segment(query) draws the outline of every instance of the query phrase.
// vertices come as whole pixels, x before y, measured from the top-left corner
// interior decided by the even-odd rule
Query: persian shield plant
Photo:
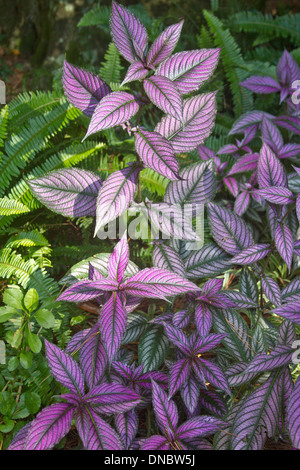
[[[126,8],[113,1],[110,26],[114,44],[129,66],[119,90],[115,91],[97,75],[66,62],[63,71],[64,90],[69,101],[91,119],[84,138],[118,126],[133,140],[136,159],[103,180],[95,172],[75,168],[53,171],[28,182],[35,197],[52,211],[71,217],[95,216],[95,233],[130,209],[138,207],[156,229],[156,239],[153,245],[153,266],[141,270],[130,259],[128,233],[122,233],[111,254],[103,253],[77,263],[61,281],[66,287],[58,299],[72,303],[92,302],[98,306],[99,317],[93,326],[74,335],[64,350],[45,340],[47,360],[52,376],[66,389],[57,402],[45,408],[14,437],[9,449],[52,449],[66,434],[74,423],[84,449],[95,450],[141,449],[145,450],[228,449],[262,449],[268,437],[284,436],[298,449],[300,443],[299,378],[296,383],[292,364],[293,346],[299,332],[300,278],[295,275],[300,250],[298,242],[300,170],[281,161],[299,155],[299,143],[285,143],[277,125],[293,132],[298,125],[299,113],[289,102],[290,117],[277,118],[257,110],[241,117],[231,131],[231,135],[242,134],[242,138],[215,153],[203,145],[213,128],[216,114],[216,92],[200,92],[199,88],[211,78],[218,63],[219,49],[175,51],[184,23],[180,21],[168,27],[149,46],[147,30],[138,18]],[[278,81],[250,79],[241,85],[259,92],[280,92],[280,101],[291,100],[290,80],[299,77],[299,67],[285,54],[278,67]],[[147,167],[170,180],[161,203],[142,199],[141,174]],[[203,204],[208,218],[210,237],[194,249],[190,249],[190,241],[200,241],[193,222]],[[268,272],[272,257],[284,263],[283,289]],[[265,234],[265,222],[258,219],[256,228],[246,213],[253,207],[267,217],[269,234]],[[142,125],[144,116],[150,108],[156,110],[158,121],[154,129]],[[194,164],[181,166],[178,156],[194,151],[200,156]],[[160,313],[150,305],[147,315],[139,309],[146,298],[147,306],[151,300],[165,305]],[[248,147],[259,132],[263,142],[258,152]],[[186,202],[191,205],[188,222],[182,214]],[[140,426],[141,419],[147,426]]]

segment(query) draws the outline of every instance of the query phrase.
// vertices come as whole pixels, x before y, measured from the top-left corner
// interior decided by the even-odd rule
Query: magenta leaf
[[[142,296],[152,298],[163,298],[189,292],[197,291],[199,288],[193,283],[171,271],[153,267],[154,268],[146,268],[134,275],[124,283],[123,290],[127,293],[136,296]]]
[[[67,403],[56,403],[45,408],[39,413],[31,424],[26,440],[24,450],[47,450],[51,449],[67,434],[71,427],[71,424],[75,409]]]
[[[112,361],[117,351],[120,347],[126,330],[127,318],[127,313],[121,297],[116,291],[110,297],[108,301],[103,306],[100,314],[99,321],[101,336],[107,353],[108,361]]]
[[[270,249],[270,245],[268,244],[257,244],[249,247],[243,250],[234,256],[230,261],[231,263],[236,264],[247,265],[252,264],[262,259],[271,251]]]
[[[276,186],[287,187],[287,179],[285,171],[280,161],[266,144],[264,143],[261,149],[258,162],[258,181],[260,189],[272,186]]]
[[[211,161],[206,162],[197,163],[181,170],[179,174],[181,180],[179,181],[170,182],[166,190],[164,198],[165,201],[171,204],[179,204],[190,203],[203,204],[213,199],[216,189],[216,178]]]
[[[118,288],[118,283],[110,279],[104,278],[98,281],[83,280],[73,284],[62,293],[57,299],[58,301],[62,300],[70,302],[84,302],[95,298],[101,295],[105,292],[115,292]]]
[[[29,422],[20,429],[13,438],[10,443],[7,450],[24,450],[24,448],[28,433],[32,422]]]
[[[98,76],[91,72],[70,64],[65,59],[63,69],[63,75],[62,80],[65,94],[72,105],[78,108],[85,114],[90,117],[93,115],[96,107],[103,97],[110,93],[111,93],[111,88]]]
[[[253,76],[240,83],[240,85],[256,93],[268,94],[270,93],[279,92],[281,88],[279,84],[276,80],[271,77],[265,76],[267,77],[257,76]]]
[[[282,146],[277,155],[280,159],[298,156],[300,153],[300,144],[290,143],[291,144],[286,144]]]
[[[219,247],[213,243],[206,243],[200,250],[192,252],[185,260],[185,264],[186,274],[188,278],[194,279],[199,278],[203,278],[221,273],[223,273],[229,266],[229,258],[228,254]]]
[[[53,211],[68,217],[79,217],[95,215],[96,211],[96,206],[97,196],[102,184],[102,180],[98,175],[86,170],[73,168],[68,169],[63,169],[50,172],[36,179],[29,180],[28,183],[34,195],[40,202]]]
[[[118,383],[105,383],[95,387],[85,395],[83,400],[86,405],[98,414],[115,414],[124,413],[130,410],[141,402],[141,398],[135,391],[130,388]]]
[[[124,445],[125,449],[129,449],[138,429],[138,418],[137,414],[135,410],[131,410],[126,413],[121,413],[115,416],[115,422],[116,428],[119,434]]]
[[[170,448],[170,444],[166,437],[159,435],[155,435],[146,439],[142,444],[140,449],[143,450],[169,450]]]
[[[152,400],[156,421],[161,431],[165,435],[170,433],[168,432],[174,432],[177,426],[178,420],[178,411],[176,406],[173,400],[168,398],[167,393],[158,386],[155,381],[152,381],[152,394],[153,400]]]
[[[109,258],[108,265],[108,274],[109,278],[113,279],[118,283],[122,281],[124,277],[129,261],[129,247],[126,236],[126,231],[120,241],[116,244],[112,253]]]
[[[244,220],[227,209],[213,203],[208,203],[208,212],[210,225],[213,237],[220,247],[230,254],[235,255],[252,245],[253,245],[253,239],[250,231]]]
[[[282,301],[281,296],[281,292],[279,287],[275,280],[271,278],[271,277],[264,274],[261,279],[261,283],[263,291],[267,298],[276,306],[281,305]]]
[[[271,149],[271,150],[277,154],[283,146],[283,139],[280,132],[276,126],[273,122],[266,118],[264,118],[262,122],[262,126],[261,128],[263,140]]]
[[[172,180],[178,180],[179,165],[177,160],[171,143],[157,132],[149,132],[140,128],[135,134],[135,147],[138,154],[146,166],[154,170],[160,174]]]
[[[140,80],[144,79],[148,75],[149,71],[146,67],[145,69],[143,62],[137,61],[130,65],[128,69],[125,77],[121,85],[121,86],[125,85],[125,84],[133,81]]]
[[[265,117],[271,120],[274,119],[274,116],[262,111],[250,111],[240,116],[235,122],[230,132],[229,131],[229,135],[233,135],[239,133],[241,133],[245,131],[251,126],[260,124],[263,120],[264,116]]]
[[[149,49],[147,56],[147,65],[150,67],[155,67],[168,57],[172,53],[176,46],[180,36],[183,25],[183,20],[178,23],[170,26],[165,29],[155,40]]]
[[[107,355],[100,336],[99,323],[97,322],[84,337],[79,350],[79,360],[80,366],[83,372],[84,378],[86,383],[90,389],[99,384],[101,380],[104,375],[107,364]]]
[[[148,39],[147,31],[139,19],[125,7],[114,2],[113,1],[110,25],[113,40],[120,53],[128,62],[132,63],[138,60],[142,60],[147,45]]]
[[[153,253],[153,266],[162,269],[172,271],[178,274],[183,277],[185,277],[185,270],[183,262],[178,254],[173,248],[162,243],[155,246]]]
[[[46,354],[48,365],[53,376],[60,383],[71,391],[76,394],[83,395],[84,393],[84,383],[82,371],[76,361],[70,356],[62,350],[57,346],[49,342],[45,339]]]
[[[185,99],[183,103],[183,122],[169,115],[165,116],[156,126],[155,131],[159,133],[169,140],[174,149],[175,153],[185,152],[193,150],[199,145],[203,143],[210,134],[214,124],[216,109],[215,92],[193,96],[195,97]]]
[[[284,187],[278,186],[270,186],[257,191],[257,193],[267,201],[275,204],[284,205],[294,202],[294,197],[292,192],[288,189]]]
[[[217,66],[220,50],[221,49],[201,49],[203,50],[198,50],[179,52],[166,59],[158,68],[156,71],[156,75],[163,76],[168,78],[173,81],[180,93],[184,95],[196,90],[211,76]]]
[[[214,417],[204,415],[195,417],[185,422],[177,428],[176,433],[176,438],[180,439],[195,438],[200,437],[202,438],[209,435],[213,434],[221,429],[228,427],[228,424],[224,421]]]
[[[289,320],[299,325],[300,325],[300,302],[299,300],[297,301],[289,302],[274,309],[273,312],[274,313],[283,317],[284,318]]]
[[[287,416],[288,430],[290,438],[294,447],[300,450],[300,412],[299,408],[300,392],[300,381],[299,376],[289,398],[287,409]]]
[[[96,214],[96,221],[95,234],[105,225],[119,216],[129,207],[133,200],[136,192],[138,175],[141,169],[132,165],[120,170],[114,172],[106,179],[98,195]]]
[[[239,158],[237,162],[235,163],[227,174],[228,176],[231,175],[245,172],[254,170],[257,166],[258,158],[258,154],[254,153],[254,154],[250,153],[250,154],[243,155],[243,156]]]
[[[294,238],[292,233],[290,229],[283,223],[279,223],[277,228],[275,232],[275,244],[278,251],[282,258],[287,264],[289,271],[291,268],[294,248]]]
[[[152,102],[160,109],[165,113],[169,115],[182,122],[183,118],[183,103],[181,95],[177,88],[170,79],[160,76],[153,76],[144,79],[143,84],[146,93]]]
[[[115,430],[95,412],[91,408],[85,414],[85,420],[82,422],[86,425],[81,428],[77,427],[80,436],[85,445],[85,450],[122,450],[123,446],[119,437]]]
[[[136,99],[132,94],[122,91],[117,91],[111,93],[103,98],[96,107],[91,119],[87,132],[83,140],[87,138],[90,135],[100,131],[106,129],[120,125],[124,123],[137,113],[139,105]]]

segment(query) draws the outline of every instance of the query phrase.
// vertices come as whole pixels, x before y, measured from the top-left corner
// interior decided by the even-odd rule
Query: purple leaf
[[[285,49],[283,53],[277,64],[276,72],[278,79],[282,87],[288,88],[295,80],[300,79],[300,70],[298,65],[296,61],[292,55]]]
[[[282,291],[282,300],[285,302],[295,301],[300,300],[300,276],[298,276],[286,285]]]
[[[193,345],[193,355],[196,355],[211,351],[213,349],[219,345],[219,344],[225,336],[226,335],[220,334],[209,334],[197,340]]]
[[[185,270],[183,262],[180,257],[178,253],[171,247],[161,243],[154,247],[153,256],[153,266],[161,269],[173,271],[183,277],[185,277]]]
[[[300,411],[299,407],[300,393],[300,378],[298,377],[295,384],[294,388],[289,398],[287,409],[287,414],[288,430],[290,438],[294,447],[300,450]]]
[[[274,350],[269,353],[263,353],[257,354],[252,360],[244,372],[257,372],[270,371],[277,368],[287,365],[291,362],[293,351],[289,346],[281,345],[277,345]]]
[[[108,276],[112,279],[119,283],[123,280],[129,261],[129,247],[126,236],[126,231],[121,240],[118,242],[109,258],[108,265]]]
[[[233,135],[239,133],[245,132],[250,126],[257,125],[261,123],[264,117],[266,117],[271,120],[275,117],[274,116],[269,114],[262,111],[250,111],[240,116],[234,124],[232,128],[229,133],[229,135]]]
[[[190,310],[189,308],[182,310],[178,311],[174,314],[172,314],[172,323],[175,327],[180,328],[184,328],[188,326],[191,320],[191,315],[193,308],[193,306]]]
[[[248,297],[244,294],[235,290],[225,290],[224,293],[225,297],[229,298],[235,307],[236,308],[242,309],[247,308],[255,308],[257,307],[257,303],[253,300]]]
[[[181,32],[183,25],[183,20],[178,23],[170,26],[165,29],[155,40],[151,46],[148,52],[147,57],[147,65],[150,67],[156,67],[172,53],[175,48],[180,37]]]
[[[100,314],[99,321],[101,335],[107,354],[109,362],[113,361],[114,356],[119,348],[126,330],[127,318],[127,313],[123,302],[120,296],[116,291],[103,306]]]
[[[160,76],[153,76],[144,79],[143,84],[145,91],[152,102],[160,109],[165,113],[173,117],[181,122],[183,118],[183,104],[181,94],[177,88],[170,79]]]
[[[296,201],[296,212],[299,224],[300,222],[300,194],[298,194]]]
[[[268,94],[270,93],[279,92],[281,88],[277,81],[271,77],[265,76],[267,77],[257,76],[253,76],[240,83],[240,86],[242,86],[256,93]]]
[[[184,95],[196,90],[211,76],[217,66],[220,50],[221,49],[204,49],[200,50],[196,50],[179,52],[166,59],[158,68],[156,71],[156,75],[167,77],[176,85],[180,93]]]
[[[120,125],[124,123],[137,113],[139,105],[136,99],[132,94],[122,91],[117,91],[109,94],[102,99],[97,106],[93,114],[86,134],[83,140],[87,138],[90,135],[100,131],[106,129]]]
[[[124,285],[123,289],[129,294],[136,296],[142,296],[152,298],[163,298],[189,292],[197,291],[199,288],[193,283],[180,276],[177,274],[167,270],[153,267],[154,268],[146,268],[131,277]]]
[[[284,142],[280,132],[276,126],[275,124],[265,117],[264,117],[261,128],[263,141],[271,148],[271,150],[277,154],[282,147]]]
[[[260,189],[272,186],[276,186],[287,187],[287,179],[285,171],[282,165],[279,160],[267,145],[264,143],[261,149],[259,158],[258,163],[258,181]]]
[[[96,206],[97,196],[102,184],[102,179],[94,173],[86,170],[73,168],[69,169],[63,169],[50,172],[43,176],[36,179],[29,180],[28,183],[35,197],[47,207],[53,211],[68,217],[79,217],[95,215],[96,211]]]
[[[250,153],[243,156],[239,158],[237,162],[235,163],[227,174],[227,176],[231,175],[245,172],[255,170],[257,166],[258,158],[258,154],[254,153],[254,154]]]
[[[300,325],[300,301],[293,301],[295,302],[290,302],[280,306],[272,311],[272,312],[297,324]]]
[[[204,160],[215,159],[216,155],[212,150],[208,148],[203,145],[199,145],[197,149],[199,155],[202,160]]]
[[[188,338],[185,333],[181,329],[176,327],[172,325],[164,324],[166,334],[171,343],[178,347],[182,353],[186,355],[190,355],[191,349]]]
[[[253,244],[252,234],[243,219],[238,216],[227,209],[213,203],[208,203],[208,212],[211,231],[214,238],[218,245],[227,252],[233,255],[237,254],[242,250],[247,248]]]
[[[257,193],[267,201],[275,204],[284,205],[294,202],[294,197],[292,192],[288,189],[284,187],[278,186],[271,186],[257,191]]]
[[[69,63],[65,59],[63,67],[63,74],[62,81],[65,94],[72,105],[79,109],[85,114],[90,117],[93,115],[96,107],[101,99],[108,94],[111,93],[111,88],[98,76],[91,72],[75,66]]]
[[[279,287],[275,280],[268,276],[264,274],[261,279],[262,288],[264,293],[269,300],[276,306],[281,305],[281,292]]]
[[[113,383],[105,383],[95,387],[84,396],[84,403],[88,405],[94,411],[99,414],[117,414],[129,411],[141,402],[141,397],[132,389],[121,384]]]
[[[262,449],[267,436],[272,437],[277,429],[279,422],[279,416],[281,412],[281,402],[278,381],[274,380],[273,374],[265,383],[254,390],[251,394],[246,396],[238,410],[232,430],[232,449],[239,450],[258,450]]]
[[[288,158],[289,158],[297,156],[300,154],[300,144],[290,143],[291,144],[286,144],[282,146],[277,155],[279,159]]]
[[[201,407],[202,407],[211,412],[215,415],[221,416],[225,415],[227,410],[225,404],[223,400],[220,396],[219,394],[212,390],[201,390],[200,395],[200,401]]]
[[[84,393],[84,382],[82,373],[79,366],[75,360],[57,346],[49,342],[45,339],[46,356],[49,368],[54,378],[65,387],[71,391],[76,394],[83,395]]]
[[[154,435],[146,439],[142,444],[140,448],[140,450],[168,450],[170,449],[170,445],[168,441],[165,436],[158,435]]]
[[[45,408],[39,413],[31,424],[26,440],[24,450],[48,450],[53,448],[68,432],[70,430],[75,408],[66,403],[56,403]]]
[[[193,252],[186,258],[185,263],[186,274],[188,278],[194,279],[197,278],[203,278],[221,273],[223,273],[229,266],[229,258],[228,254],[216,245],[212,243],[207,243],[198,251]]]
[[[282,258],[287,264],[289,271],[291,268],[294,248],[294,240],[293,235],[290,229],[283,223],[279,223],[275,233],[275,244],[278,251]]]
[[[243,250],[233,257],[230,261],[231,263],[245,265],[252,264],[262,259],[271,251],[270,249],[270,245],[268,244],[257,244],[249,247]]]
[[[274,123],[279,126],[288,130],[289,131],[298,135],[300,135],[300,117],[286,116],[281,116],[279,117],[274,119]]]
[[[146,166],[154,170],[158,173],[172,180],[178,180],[179,165],[172,146],[167,139],[166,139],[157,132],[150,132],[140,129],[135,134],[135,147],[138,154]]]
[[[212,326],[212,316],[208,306],[204,303],[201,303],[196,307],[195,312],[195,323],[198,331],[201,336],[204,337],[208,334]]]
[[[125,7],[114,2],[113,3],[110,24],[111,32],[113,40],[120,53],[128,62],[132,63],[138,60],[143,59],[143,55],[147,45],[148,39],[147,31],[139,19]]]
[[[201,366],[206,380],[218,389],[225,391],[227,394],[231,395],[231,391],[228,384],[227,379],[224,374],[222,370],[217,364],[207,360],[205,360],[201,358],[200,363],[201,361]]]
[[[210,134],[214,124],[216,109],[216,102],[215,97],[216,93],[214,92],[194,96],[183,101],[183,122],[169,115],[165,116],[156,126],[155,131],[162,135],[172,143],[175,153],[185,152],[193,150],[199,145],[203,143]]]
[[[197,163],[180,171],[180,176],[181,180],[179,181],[170,182],[165,192],[164,201],[173,204],[182,204],[190,202],[190,203],[203,204],[213,199],[216,189],[216,178],[211,161],[206,162]]]
[[[24,450],[24,448],[27,436],[32,422],[29,422],[20,429],[13,438],[10,443],[7,450]]]
[[[145,69],[143,62],[137,61],[130,65],[128,69],[125,77],[122,83],[121,82],[121,86],[126,85],[124,84],[137,80],[141,80],[148,76],[149,71],[146,67]]]
[[[181,388],[181,396],[185,405],[190,413],[193,414],[195,411],[198,404],[200,391],[199,389],[199,385],[195,378],[191,375],[185,383]]]
[[[238,216],[242,216],[247,210],[249,206],[250,202],[250,195],[248,190],[244,191],[242,191],[237,197],[234,204],[234,211]]]
[[[99,296],[105,292],[112,292],[118,290],[118,283],[110,279],[104,278],[98,281],[83,280],[73,284],[62,293],[57,299],[58,302],[62,300],[70,302],[84,302],[90,300]]]
[[[93,388],[95,385],[99,384],[101,380],[104,375],[107,364],[107,355],[100,337],[100,333],[98,321],[90,330],[88,334],[85,336],[79,351],[79,362],[82,369],[85,381],[89,388]]]
[[[169,398],[171,398],[183,385],[187,380],[189,376],[190,372],[190,367],[189,360],[187,359],[181,359],[173,364],[170,368],[169,387]]]
[[[168,434],[176,429],[178,421],[178,413],[177,408],[173,400],[168,398],[167,393],[158,386],[154,380],[152,384],[153,407],[156,418],[156,422],[160,429],[165,435]]]
[[[128,412],[123,414],[118,414],[115,419],[116,428],[124,444],[125,449],[129,449],[132,442],[137,432],[138,428],[138,417],[134,409]]]
[[[228,176],[230,177],[225,177],[223,180],[224,184],[234,197],[237,197],[239,192],[239,184],[235,178]]]
[[[137,168],[133,165],[132,165],[113,173],[106,179],[98,195],[96,217],[96,221],[95,234],[105,225],[119,216],[127,209],[133,200],[136,192],[138,175],[141,168]]]
[[[86,415],[84,434],[80,436],[82,441],[86,443],[85,450],[122,450],[123,446],[121,442],[119,437],[113,428],[96,413],[93,410],[89,409]],[[77,428],[79,432],[80,429]]]
[[[197,416],[185,422],[179,426],[176,432],[176,438],[181,439],[203,437],[213,434],[223,428],[229,426],[226,422],[214,417],[208,416]]]

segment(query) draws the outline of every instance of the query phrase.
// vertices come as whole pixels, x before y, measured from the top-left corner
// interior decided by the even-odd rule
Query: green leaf
[[[8,307],[0,307],[0,323],[6,322],[7,321],[15,315],[19,315],[19,313],[15,308],[7,306]]]
[[[23,368],[28,369],[31,367],[32,363],[33,356],[31,351],[20,352],[20,364],[21,364]]]
[[[30,331],[29,330],[27,338],[27,342],[30,348],[33,353],[38,353],[40,352],[42,347],[42,343],[40,339],[37,334],[35,334]]]
[[[30,413],[31,414],[35,414],[39,411],[41,404],[41,398],[39,394],[35,392],[31,391],[24,392],[25,404],[26,407]]]
[[[154,370],[158,368],[164,361],[166,357],[168,350],[169,346],[169,342],[164,332],[164,328],[161,326],[154,325],[141,336],[138,348],[139,365],[143,364],[144,366],[143,370],[146,372]]]
[[[50,328],[54,327],[55,322],[55,318],[51,311],[50,311],[46,309],[39,309],[34,315],[39,325],[45,328]]]
[[[24,305],[29,312],[31,312],[37,308],[39,301],[39,297],[37,292],[33,287],[26,292],[24,299]]]
[[[22,309],[23,311],[23,306],[22,302],[23,298],[23,293],[20,287],[16,286],[12,286],[8,288],[4,291],[3,298],[3,302],[9,306],[18,309]]]
[[[17,329],[13,335],[12,338],[11,343],[10,343],[13,348],[19,348],[21,344],[23,336],[23,333],[21,329]]]
[[[3,424],[0,424],[0,432],[7,433],[11,432],[14,427],[14,421],[10,419],[5,416],[3,418]]]
[[[8,362],[7,367],[10,372],[15,371],[19,364],[19,359],[15,356],[13,357],[11,357]]]

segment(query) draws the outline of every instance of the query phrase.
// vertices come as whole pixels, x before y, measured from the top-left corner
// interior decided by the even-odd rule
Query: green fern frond
[[[1,108],[0,117],[0,146],[1,148],[4,146],[4,142],[7,136],[7,129],[8,121],[9,109],[7,104],[2,110]]]
[[[0,198],[0,216],[7,216],[25,213],[29,211],[30,211],[30,209],[19,201],[12,199],[7,198],[9,197],[3,197],[5,198]]]
[[[9,238],[9,239],[5,245],[5,247],[10,248],[29,247],[33,247],[40,246],[45,247],[49,246],[49,243],[45,236],[36,230],[31,230],[33,231],[27,232],[23,231]]]
[[[285,38],[289,38],[295,45],[299,45],[300,41],[300,13],[292,14],[288,14],[281,16],[274,17],[269,14],[264,14],[258,11],[242,11],[244,12],[239,12],[231,16],[226,23],[233,31],[242,32],[250,32],[266,39],[266,42],[271,39],[280,37]]]
[[[246,64],[242,56],[241,51],[238,45],[228,29],[224,29],[223,23],[214,15],[204,9],[203,13],[208,24],[210,30],[213,35],[215,46],[221,48],[220,56],[231,91],[232,98],[234,106],[234,112],[238,115],[251,109],[253,105],[253,101],[251,91],[239,86],[239,83],[246,78],[247,74],[242,68],[245,68]]]
[[[120,55],[118,50],[112,41],[108,46],[108,48],[104,56],[104,60],[101,64],[101,68],[100,69],[99,74],[104,81],[109,84],[114,83],[112,84],[121,83],[121,73],[123,69],[121,65]]]
[[[97,4],[82,17],[77,26],[80,27],[98,26],[102,30],[107,33],[111,33],[110,32],[109,22],[111,13],[111,8],[107,6],[103,6],[99,4]]]
[[[165,177],[159,174],[153,170],[149,168],[144,169],[140,174],[142,187],[144,187],[150,191],[151,192],[158,195],[159,196],[163,196],[165,192],[167,186],[169,182],[169,180]]]

